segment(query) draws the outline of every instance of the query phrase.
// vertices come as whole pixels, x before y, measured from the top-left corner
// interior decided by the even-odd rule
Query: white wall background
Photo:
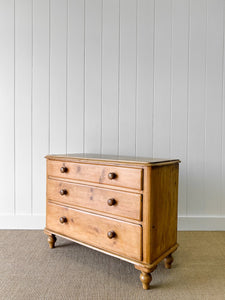
[[[224,70],[225,0],[29,0],[0,0],[0,186],[0,228],[40,228],[44,227],[45,203],[45,161],[43,157],[48,153],[91,152],[113,154],[179,158],[183,162],[180,166],[179,215],[179,229],[225,229],[225,85]]]

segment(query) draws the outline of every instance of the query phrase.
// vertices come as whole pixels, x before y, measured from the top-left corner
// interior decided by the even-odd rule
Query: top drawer
[[[66,179],[70,179],[82,181],[92,182],[101,184],[105,184],[115,186],[125,187],[138,190],[142,189],[142,168],[131,168],[112,166],[107,166],[90,164],[86,164],[60,161],[48,160],[47,162],[48,174],[49,176],[58,177]]]

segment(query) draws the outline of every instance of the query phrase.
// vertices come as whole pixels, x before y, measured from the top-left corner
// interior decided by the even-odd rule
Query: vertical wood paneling
[[[103,0],[103,19],[102,48],[102,149],[102,153],[107,154],[117,154],[118,146],[118,97],[119,63],[119,0],[112,1],[110,0]]]
[[[33,203],[32,202],[33,214],[44,214],[45,210],[45,161],[44,156],[49,152],[49,1],[43,0],[34,0],[33,3],[33,112],[32,119],[33,124],[32,139],[33,143],[32,150],[32,161],[33,165],[32,184],[32,197]]]
[[[206,2],[205,0],[193,1],[191,0],[190,9],[190,53],[189,92],[188,130],[188,202],[187,213],[190,215],[201,215],[204,203],[204,170],[205,148],[205,118],[206,74],[206,45],[207,15]]]
[[[171,123],[171,38],[172,40],[171,33],[172,22],[171,15],[172,9],[171,0],[157,0],[155,4],[155,79],[154,77],[155,85],[154,116],[154,121],[153,144],[154,145],[153,154],[156,157],[170,157],[170,145]]]
[[[179,199],[179,215],[186,215],[186,181],[187,177],[186,170],[186,161],[187,151],[186,147],[187,137],[187,121],[188,99],[188,92],[189,56],[189,0],[173,0],[172,5],[172,13],[173,17],[172,30],[172,62],[171,85],[171,114],[172,118],[171,123],[171,157],[178,157],[182,162],[180,170]]]
[[[137,11],[138,15],[137,34],[137,91],[136,118],[136,156],[152,156],[153,142],[153,122],[154,84],[154,36],[154,18],[155,0],[143,0],[138,2],[138,7]]]
[[[0,214],[30,215],[43,215],[45,210],[45,162],[44,155],[48,153],[83,152],[178,158],[182,161],[180,168],[179,203],[179,216],[225,216],[225,210],[225,75],[224,43],[225,39],[225,4],[223,0],[46,0],[0,0],[0,36],[1,40],[0,55],[0,106],[2,113],[0,120],[0,137],[2,142],[0,148],[1,166],[4,171],[0,177],[3,188],[0,203]]]
[[[207,42],[206,79],[206,103],[205,138],[205,195],[204,200],[207,205],[204,205],[202,213],[206,214],[219,215],[220,213],[220,199],[222,187],[221,174],[221,151],[222,147],[221,142],[222,129],[221,124],[222,112],[222,83],[223,47],[223,9],[224,1],[218,0],[207,0]]]
[[[31,202],[32,172],[31,149],[32,142],[31,138],[32,118],[32,40],[32,2],[29,0],[17,0],[15,3],[15,197],[16,202],[15,204],[16,214],[31,214]]]
[[[136,94],[137,60],[136,56],[137,26],[137,9],[136,11],[137,4],[136,0],[120,0],[120,71],[119,94],[119,155],[135,155],[136,129]]]
[[[67,149],[68,153],[83,152],[83,124],[84,120],[83,115],[84,111],[84,46],[84,16],[84,0],[69,0],[68,5],[68,67],[67,90]]]
[[[50,153],[65,153],[67,149],[66,150],[67,130],[66,114],[67,108],[67,1],[63,0],[50,0],[50,7],[51,11],[50,20]]]
[[[101,51],[102,23],[102,0],[86,0],[85,3],[85,72],[85,137],[84,151],[87,152],[100,153],[101,147],[101,104],[102,92],[101,88],[102,74]]]
[[[1,113],[0,122],[0,138],[1,142],[0,153],[0,164],[4,172],[1,172],[0,177],[0,181],[2,186],[2,190],[0,204],[0,214],[13,214],[14,210],[14,0],[0,0],[0,38],[1,42],[0,53],[0,109]]]
[[[222,128],[221,142],[222,146],[221,157],[221,180],[222,186],[220,198],[220,207],[221,209],[220,214],[224,216],[225,216],[225,183],[224,185],[225,179],[225,52],[224,54],[225,48],[225,1],[223,4],[223,52],[223,60],[222,69],[223,67],[222,74],[223,85],[222,94],[222,111],[221,109],[222,118],[221,122]]]

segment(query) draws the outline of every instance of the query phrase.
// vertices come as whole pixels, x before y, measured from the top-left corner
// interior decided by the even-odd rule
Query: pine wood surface
[[[76,180],[94,182],[98,183],[124,187],[128,187],[133,189],[142,190],[142,168],[129,168],[109,166],[104,166],[91,164],[87,164],[66,162],[48,160],[48,174],[51,176],[63,178],[68,178]],[[108,176],[110,173],[114,173],[117,177],[114,179],[109,179]],[[67,171],[63,173],[60,172],[61,167],[67,168]]]
[[[63,235],[70,236],[70,237],[90,244],[91,245],[107,250],[118,253],[124,256],[139,260],[142,260],[142,227],[139,225],[131,224],[126,222],[114,220],[112,219],[84,212],[50,203],[47,204],[47,227],[50,231],[51,229]],[[115,231],[115,237],[109,239],[107,235],[111,231]],[[65,223],[61,224],[59,220],[61,217],[65,217],[67,221]]]
[[[67,205],[83,207],[119,216],[141,221],[142,215],[142,195],[133,193],[124,192],[113,190],[100,188],[86,185],[69,183],[64,181],[48,179],[48,187],[47,198],[54,201],[54,200]],[[115,199],[115,204],[110,206],[108,203],[110,199]],[[61,190],[65,191],[64,195],[59,194]]]
[[[116,164],[118,163],[122,163],[136,165],[147,165],[160,164],[164,163],[166,164],[173,163],[180,160],[176,160],[159,158],[141,157],[133,156],[109,155],[98,154],[86,153],[73,153],[75,154],[51,155],[47,155],[46,157],[47,159],[56,160],[83,162],[95,162],[99,164],[102,162],[105,164],[112,163]]]
[[[161,255],[160,254],[165,252],[168,249],[175,245],[177,241],[177,217],[178,195],[178,175],[179,163],[174,164],[169,166],[151,167],[150,192],[150,213],[149,217],[150,221],[150,257],[150,264]]]

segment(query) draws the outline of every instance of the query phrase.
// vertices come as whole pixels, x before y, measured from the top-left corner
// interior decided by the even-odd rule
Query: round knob
[[[63,173],[65,173],[69,170],[67,168],[63,166],[63,167],[60,168],[60,172]]]
[[[107,200],[107,204],[110,206],[113,206],[116,202],[116,200],[112,198]]]
[[[111,180],[116,178],[116,174],[112,172],[111,171],[108,175],[108,178]]]
[[[108,238],[111,239],[116,236],[116,233],[113,231],[109,231],[107,234]]]
[[[67,222],[67,218],[65,217],[60,217],[59,221],[61,222],[59,223],[63,223],[62,224]]]
[[[65,189],[61,189],[60,192],[61,195],[66,195],[67,194],[67,190]]]

